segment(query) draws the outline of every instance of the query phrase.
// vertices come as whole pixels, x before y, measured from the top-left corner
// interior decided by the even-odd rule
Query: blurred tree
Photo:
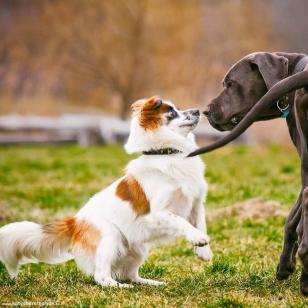
[[[112,96],[111,102],[120,101],[120,115],[123,119],[128,115],[129,107],[132,101],[142,95],[151,78],[149,70],[149,49],[150,42],[145,37],[147,5],[147,1],[125,1],[120,0],[112,2],[91,0],[86,2],[82,1],[66,2],[58,1],[57,6],[52,2],[45,8],[47,21],[53,28],[56,35],[53,49],[56,56],[59,52],[63,55],[62,61],[66,71],[68,96],[76,100],[82,100],[102,102],[102,98],[110,102]],[[58,18],[53,18],[56,11]]]
[[[15,102],[21,98],[49,97],[56,101],[66,101],[81,105],[96,105],[111,113],[117,113],[123,118],[127,117],[130,105],[136,98],[158,94],[173,99],[182,106],[189,105],[204,104],[204,100],[213,96],[226,69],[236,60],[245,54],[254,50],[276,48],[272,41],[270,22],[265,12],[264,6],[255,0],[248,1],[174,0],[116,0],[112,1],[90,0],[65,1],[61,0],[1,0],[0,5],[0,91],[0,95],[12,96]]]

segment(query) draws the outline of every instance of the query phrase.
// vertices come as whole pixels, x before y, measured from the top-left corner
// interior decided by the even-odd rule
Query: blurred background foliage
[[[306,52],[308,43],[307,18],[308,1],[302,0],[113,0],[0,0],[0,113],[12,113],[53,115],[59,113],[76,111],[89,112],[102,112],[126,118],[129,113],[129,106],[134,100],[144,96],[158,94],[176,101],[179,106],[202,106],[219,92],[220,82],[229,66],[246,54],[258,50],[277,50]]]

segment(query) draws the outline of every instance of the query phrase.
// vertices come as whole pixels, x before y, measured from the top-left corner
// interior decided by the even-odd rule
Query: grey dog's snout
[[[210,105],[207,105],[204,110],[203,113],[207,118],[210,114]]]
[[[217,122],[222,120],[223,118],[223,113],[220,105],[214,103],[210,103],[212,104],[207,105],[204,110],[203,113],[209,120],[215,121]]]
[[[211,104],[210,104],[206,106],[203,112],[203,113],[207,118],[211,118],[215,119],[219,118],[219,114],[220,110],[219,110],[218,106]]]

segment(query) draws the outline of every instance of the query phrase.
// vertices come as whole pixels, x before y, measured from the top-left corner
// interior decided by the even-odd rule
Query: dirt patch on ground
[[[243,202],[236,203],[231,206],[225,208],[212,210],[207,210],[207,219],[212,220],[221,218],[236,217],[242,220],[249,219],[256,219],[265,220],[272,217],[287,217],[288,212],[283,209],[282,208],[279,202],[271,200],[269,201],[263,201],[259,199],[253,199]],[[60,220],[75,215],[77,211],[76,209],[62,209],[58,212],[52,213],[50,211],[37,208],[26,212],[28,213],[21,213],[17,210],[9,209],[5,204],[0,202],[0,222],[4,220],[14,218],[14,220],[26,219],[42,223],[56,220]]]
[[[288,213],[287,211],[283,210],[279,202],[270,200],[271,201],[263,201],[259,199],[252,199],[244,202],[236,203],[230,207],[209,211],[207,215],[208,219],[214,219],[228,217],[232,216],[237,217],[242,220],[249,219],[256,219],[265,220],[272,217],[286,217]]]

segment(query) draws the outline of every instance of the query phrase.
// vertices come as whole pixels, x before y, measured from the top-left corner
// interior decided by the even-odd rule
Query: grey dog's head
[[[276,83],[288,75],[288,59],[278,53],[271,53],[259,52],[248,55],[232,66],[223,79],[223,90],[217,97],[213,99],[204,112],[210,123],[213,127],[219,130],[232,130],[260,98]],[[279,110],[274,106],[259,116],[257,120],[265,120],[275,118],[280,116]]]

